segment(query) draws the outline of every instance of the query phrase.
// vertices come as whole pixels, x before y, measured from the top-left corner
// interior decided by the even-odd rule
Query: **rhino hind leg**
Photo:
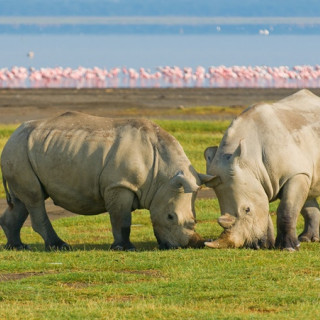
[[[110,219],[112,227],[112,231],[114,239],[114,241],[111,246],[111,250],[128,251],[135,251],[135,246],[130,242],[131,222],[131,213],[133,209],[134,193],[128,189],[124,188],[116,188],[107,193],[105,197],[106,208],[110,215]]]
[[[27,207],[30,215],[33,230],[41,235],[45,242],[45,247],[46,251],[65,250],[70,250],[71,248],[69,245],[60,239],[53,228],[46,211],[45,206],[44,200],[36,206]]]
[[[302,214],[304,218],[305,224],[303,232],[299,235],[299,240],[302,242],[318,242],[319,240],[320,213],[319,206],[315,198],[306,202],[301,211],[301,215]]]
[[[5,211],[0,218],[0,224],[7,238],[7,243],[5,246],[6,249],[11,250],[26,250],[30,249],[28,245],[22,243],[20,236],[20,231],[24,223],[28,216],[28,212],[26,208],[23,203],[19,199],[13,199],[12,207],[8,207]]]
[[[46,250],[67,250],[71,247],[68,245],[59,238],[54,230],[48,217],[45,207],[45,198],[47,197],[40,184],[38,179],[35,175],[32,170],[25,170],[24,173],[16,173],[15,177],[11,179],[7,179],[10,189],[12,195],[14,195],[13,210],[9,208],[1,219],[2,220],[1,224],[5,226],[9,231],[11,237],[15,236],[11,241],[8,237],[8,242],[17,241],[20,237],[20,230],[29,212],[33,230],[41,235],[45,242],[45,246]],[[6,218],[10,222],[11,220],[11,225],[6,222]],[[23,178],[17,179],[17,177],[21,177]]]
[[[277,228],[276,247],[283,250],[294,251],[299,249],[300,243],[297,237],[296,232],[296,224],[298,215],[306,201],[310,183],[309,179],[306,175],[300,174],[293,177],[287,181],[283,187],[281,192],[280,203],[277,212]]]

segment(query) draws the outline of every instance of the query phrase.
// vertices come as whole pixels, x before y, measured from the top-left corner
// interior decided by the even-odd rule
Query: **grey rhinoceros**
[[[138,208],[145,208],[150,210],[154,232],[160,248],[195,247],[203,245],[203,240],[194,230],[196,221],[194,203],[203,175],[198,175],[177,140],[151,121],[134,119],[128,120],[119,120],[92,116],[76,112],[67,112],[57,117],[46,120],[25,122],[14,132],[3,149],[1,164],[4,185],[9,206],[0,219],[0,223],[7,237],[7,248],[26,248],[20,238],[20,230],[29,213],[33,229],[41,235],[45,242],[46,249],[69,249],[68,245],[58,237],[48,218],[45,207],[45,199],[49,197],[58,205],[72,212],[85,215],[93,215],[109,211],[114,241],[111,248],[122,250],[133,250],[135,246],[129,241],[131,222],[131,212]]]
[[[205,244],[210,247],[217,248],[236,247],[269,248],[274,246],[291,251],[296,250],[299,246],[299,241],[319,241],[319,225],[320,213],[316,197],[320,195],[320,98],[307,90],[302,90],[292,95],[275,103],[264,103],[251,106],[233,121],[227,130],[218,148],[214,147],[206,148],[205,157],[207,164],[207,173],[216,176],[207,184],[214,188],[220,205],[221,215],[217,222],[225,229],[220,237],[214,241]],[[274,235],[273,224],[269,214],[269,202],[280,199],[280,203],[277,210],[277,236],[274,242]],[[296,233],[296,224],[299,211],[305,218],[305,228],[298,240]]]

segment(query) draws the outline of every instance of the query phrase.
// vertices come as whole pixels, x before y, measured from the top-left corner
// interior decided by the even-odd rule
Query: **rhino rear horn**
[[[204,151],[204,155],[207,165],[207,171],[208,173],[208,168],[212,161],[217,151],[218,147],[216,146],[211,146],[213,147],[209,147]]]
[[[245,139],[241,139],[237,148],[233,154],[231,158],[231,162],[233,162],[236,158],[243,159],[245,158],[247,154],[247,150],[245,142]]]
[[[218,218],[218,221],[219,225],[225,229],[229,229],[235,224],[236,220],[237,219],[233,216],[227,213]]]
[[[197,191],[199,188],[199,186],[186,178],[183,171],[179,171],[172,179],[171,177],[170,185],[177,189],[183,187],[185,193],[191,193]]]

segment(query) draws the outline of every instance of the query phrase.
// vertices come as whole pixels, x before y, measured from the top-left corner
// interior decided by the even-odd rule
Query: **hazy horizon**
[[[164,0],[160,1],[148,0],[14,0],[0,0],[0,34],[122,34],[177,34],[181,33],[190,34],[257,34],[261,30],[266,30],[270,34],[320,34],[320,1],[314,0],[270,0],[263,2],[259,0],[222,0]]]

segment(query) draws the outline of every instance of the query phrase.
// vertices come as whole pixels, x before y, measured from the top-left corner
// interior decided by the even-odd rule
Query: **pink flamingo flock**
[[[277,88],[281,87],[294,88],[300,88],[307,87],[311,88],[320,87],[320,65],[313,66],[307,65],[299,65],[291,68],[287,66],[272,67],[264,66],[233,66],[229,67],[223,66],[212,66],[207,69],[201,66],[194,69],[190,67],[181,68],[176,66],[157,67],[154,71],[144,68],[137,70],[133,68],[117,67],[109,69],[96,67],[92,68],[79,67],[75,69],[69,67],[41,68],[40,69],[20,67],[15,66],[10,69],[6,68],[0,69],[0,88],[84,88],[89,88],[146,87],[222,87],[230,88],[243,87]]]

